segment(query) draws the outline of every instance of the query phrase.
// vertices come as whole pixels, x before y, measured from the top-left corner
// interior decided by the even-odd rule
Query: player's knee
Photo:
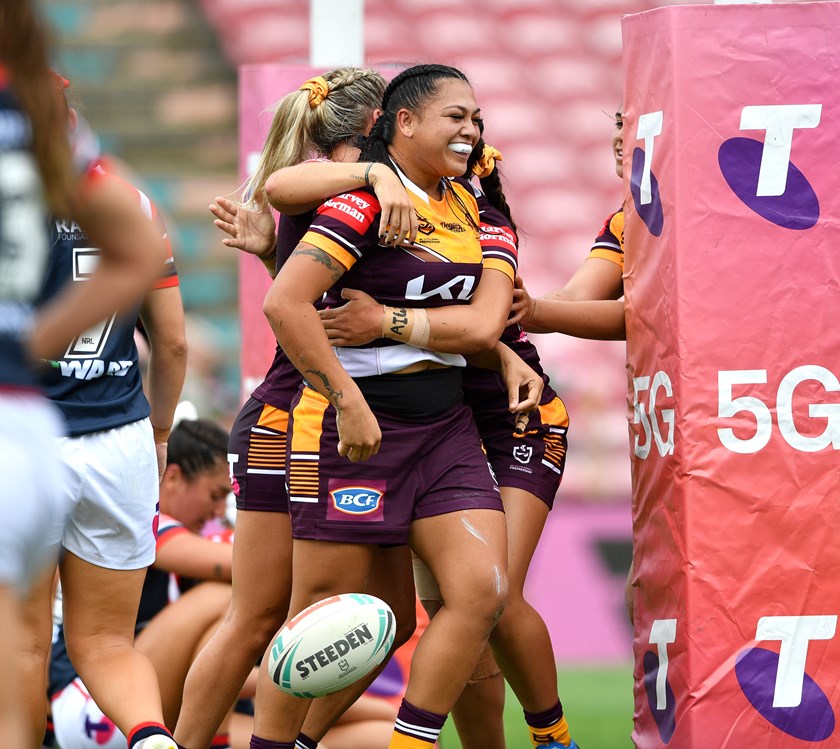
[[[77,634],[72,634],[66,630],[65,639],[67,654],[83,682],[91,667],[96,668],[95,664],[111,657],[118,657],[128,651],[134,652],[133,633],[131,637],[115,633],[106,633],[89,636],[81,636]]]
[[[258,615],[246,616],[241,612],[230,609],[225,622],[231,644],[237,648],[248,647],[257,656],[263,652],[274,635],[284,624],[286,617],[286,611],[265,610]]]
[[[509,590],[507,574],[503,570],[495,566],[480,571],[464,581],[465,585],[458,587],[462,594],[456,597],[446,594],[445,599],[445,606],[462,608],[470,612],[472,616],[483,619],[494,626],[504,611],[507,604]]]

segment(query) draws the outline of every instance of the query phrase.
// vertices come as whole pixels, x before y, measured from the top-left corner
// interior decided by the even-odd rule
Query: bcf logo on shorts
[[[385,481],[369,480],[362,482],[334,479],[330,479],[328,486],[330,500],[327,507],[327,519],[336,520],[358,520],[368,522],[384,520]]]

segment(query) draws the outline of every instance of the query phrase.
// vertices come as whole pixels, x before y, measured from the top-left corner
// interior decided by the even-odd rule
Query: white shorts
[[[81,680],[77,677],[73,682],[53,698],[51,705],[56,740],[61,749],[125,749],[127,740],[111,720],[104,715],[90,696]]]
[[[64,492],[66,478],[54,441],[64,432],[61,416],[52,404],[40,396],[2,393],[0,397],[0,513],[0,585],[13,585],[24,591],[46,564],[55,559],[68,506]]]
[[[60,454],[71,475],[65,489],[72,505],[62,540],[66,549],[91,564],[115,570],[139,569],[151,565],[155,559],[155,540],[158,517],[159,484],[153,432],[149,418],[110,430],[60,440]]]

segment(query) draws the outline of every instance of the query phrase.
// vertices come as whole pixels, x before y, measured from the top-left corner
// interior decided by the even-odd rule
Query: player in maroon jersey
[[[337,192],[351,189],[363,183],[367,175],[382,206],[379,231],[383,244],[399,245],[405,237],[412,242],[417,232],[417,213],[406,209],[406,190],[390,168],[378,163],[353,163],[329,162],[320,160],[282,169],[267,181],[275,207],[282,212],[279,242],[275,236],[273,223],[265,211],[247,209],[220,198],[210,210],[217,216],[216,225],[230,235],[224,243],[258,256],[280,249],[280,263],[287,257],[295,243],[296,232],[285,230],[301,221],[289,217],[304,213],[307,226],[311,219],[312,209]],[[277,367],[278,360],[288,361],[279,350],[278,355],[266,380],[243,410],[243,415],[249,410],[265,414],[265,393],[282,387],[296,389],[300,380],[297,370]],[[334,707],[329,711],[310,710],[303,732],[305,737],[320,738],[342,708],[337,696],[330,699]],[[285,425],[276,418],[263,418],[259,436],[250,436],[251,443],[261,439],[267,445],[271,438],[269,431],[285,434]],[[537,379],[536,374],[511,356],[510,369],[522,365],[518,375],[511,372],[510,379],[516,382],[515,391],[518,399],[519,385],[527,378]],[[243,435],[237,442],[246,446],[251,427],[241,416],[234,431]],[[238,477],[245,472],[241,457],[246,451],[238,447],[230,451],[240,456],[233,470]],[[271,479],[264,478],[266,502],[276,502],[276,489],[272,496]],[[505,241],[495,241],[497,255],[511,252]],[[247,478],[248,488],[240,487],[240,508],[243,494],[255,486],[254,477]],[[344,705],[352,701],[351,689],[343,693]],[[323,107],[334,94],[330,92],[317,108]],[[270,263],[266,265],[274,276],[275,265]],[[293,184],[292,189],[283,189],[286,181]],[[267,461],[262,470],[271,471]],[[184,739],[179,726],[178,737]],[[515,268],[515,257],[509,261]]]
[[[567,417],[562,403],[546,383],[538,416],[516,437],[504,386],[495,373],[471,366],[465,372],[463,385],[505,500],[508,521],[517,527],[510,532],[518,545],[530,546],[541,530],[559,484],[565,460]],[[502,715],[504,685],[492,656],[488,653],[470,680],[471,685],[453,711],[462,740],[489,747],[504,746]],[[307,163],[275,173],[268,182],[271,199],[288,211],[301,210],[295,201],[325,198],[327,193],[353,189],[353,172],[341,165]],[[488,148],[488,156],[478,168],[484,189],[493,195],[490,204],[480,196],[481,240],[487,256],[507,257],[516,265],[516,235],[491,155],[496,150]],[[383,309],[363,293],[347,290],[348,305],[320,313],[333,343],[340,345],[366,343],[380,334]],[[532,636],[534,656],[520,659],[528,665],[525,679],[515,679],[532,722],[546,722],[530,716],[558,709],[556,687],[541,694],[527,683],[556,683],[550,644],[546,637],[537,643]],[[509,620],[534,631],[530,620],[539,617],[523,599],[521,588],[534,547],[510,550],[517,588]],[[510,326],[501,339],[541,373],[537,353],[519,326]],[[241,249],[268,244],[268,236],[253,238],[261,231],[253,225],[234,230],[235,217],[230,215],[224,224],[216,223],[237,238],[237,245]],[[359,325],[362,312],[355,307],[363,297],[372,302],[372,332],[356,338],[342,338],[342,330],[348,337],[353,324]],[[418,586],[418,594],[435,610],[441,606],[440,595],[433,580]],[[429,579],[428,570],[415,568],[415,578]],[[399,219],[391,224],[391,237],[398,236]],[[558,722],[563,715],[548,715],[546,720]],[[515,625],[509,639],[517,640]],[[469,704],[480,706],[470,714]],[[552,671],[543,679],[541,670]],[[543,665],[533,669],[534,661]]]
[[[433,568],[447,593],[447,603],[421,641],[391,747],[432,743],[445,716],[473,668],[487,633],[475,611],[490,611],[504,596],[504,572],[497,555],[504,547],[504,528],[495,510],[501,506],[472,456],[478,440],[470,416],[458,402],[459,379],[452,378],[464,361],[459,352],[495,346],[504,323],[512,268],[510,258],[481,252],[474,196],[466,186],[439,180],[442,175],[462,172],[477,137],[477,113],[469,86],[458,72],[438,66],[417,66],[394,79],[382,102],[385,113],[370,135],[370,152],[384,162],[394,159],[421,220],[417,240],[410,246],[389,247],[380,241],[378,205],[369,191],[355,191],[332,198],[319,210],[311,228],[266,298],[266,311],[282,344],[310,382],[293,411],[289,478],[295,547],[292,612],[314,600],[310,587],[319,576],[318,592],[328,592],[336,586],[359,587],[343,577],[364,574],[370,561],[368,543],[403,543],[410,525],[414,548]],[[339,302],[343,286],[367,290],[391,306],[379,340],[368,346],[339,349],[336,361],[306,306],[321,284],[328,286],[327,304]],[[287,703],[276,719],[258,721],[254,746],[285,747],[303,707],[282,695],[273,701]],[[376,501],[361,519],[342,501],[347,481],[364,484]],[[448,327],[439,325],[436,307],[455,302],[468,312]],[[310,553],[336,555],[336,565],[315,569],[305,562]],[[435,436],[419,454],[417,441],[427,420]],[[443,652],[456,649],[461,658],[447,661],[448,679],[440,682]],[[291,315],[298,321],[293,330],[282,324]],[[328,551],[318,539],[333,540]],[[466,623],[466,602],[473,614]],[[323,502],[328,492],[335,504]],[[417,466],[406,475],[405,465]]]
[[[291,536],[285,480],[286,433],[291,403],[301,384],[301,375],[279,347],[265,379],[242,409],[232,429],[229,451],[238,511],[234,551],[236,574],[231,606],[220,628],[199,655],[188,676],[175,738],[188,749],[206,746],[235,699],[241,684],[287,615],[291,567]],[[220,197],[212,207],[218,225],[230,234],[227,244],[257,254],[273,277],[279,271],[303,236],[321,199],[282,213],[278,231],[264,201],[264,185],[273,171],[314,156],[339,162],[336,167],[357,175],[356,185],[372,184],[393,215],[407,216],[410,203],[397,177],[381,163],[360,170],[358,141],[372,126],[386,83],[377,72],[358,68],[339,68],[312,79],[280,101],[258,167],[244,190],[249,199],[243,207]],[[403,548],[382,548],[378,553],[382,560],[367,592],[386,599],[399,615],[395,647],[409,638],[414,629],[414,597],[412,588],[393,581],[411,576],[410,559]],[[304,730],[321,736],[353,698],[344,696],[344,706],[333,699],[317,702]]]
[[[464,372],[463,386],[466,401],[475,416],[488,458],[501,489],[508,529],[510,590],[508,605],[489,639],[504,662],[504,673],[522,704],[534,744],[556,741],[560,746],[573,746],[558,697],[552,646],[543,620],[524,598],[524,585],[528,567],[560,482],[565,462],[568,419],[564,405],[551,388],[540,367],[538,354],[519,325],[510,325],[500,339],[541,374],[546,384],[539,409],[517,435],[506,407],[505,389],[492,372],[471,366]],[[500,732],[503,683],[493,679],[495,662],[491,658],[484,660],[453,711],[462,739],[471,746],[504,746],[504,735]],[[475,167],[486,195],[478,191],[482,233],[481,239],[486,255],[517,248],[516,229],[502,191],[495,160],[501,155],[487,146],[481,162]],[[349,304],[320,313],[331,342],[342,346],[363,344],[377,335],[389,311],[355,289],[344,294]],[[427,570],[415,565],[419,596],[433,609],[442,606],[442,597]]]

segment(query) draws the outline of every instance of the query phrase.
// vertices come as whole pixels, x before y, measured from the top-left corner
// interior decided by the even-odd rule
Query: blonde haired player
[[[234,577],[232,602],[220,627],[199,655],[188,673],[175,737],[186,749],[202,749],[209,744],[216,729],[233,704],[243,682],[286,617],[289,604],[292,542],[286,487],[285,461],[289,410],[303,378],[278,345],[274,360],[264,379],[241,410],[232,428],[229,449],[234,491],[237,496],[237,529],[234,541]],[[313,158],[338,162],[330,165],[354,175],[354,185],[371,185],[390,213],[408,218],[410,203],[396,175],[381,164],[357,165],[361,137],[367,135],[378,113],[386,82],[377,71],[345,66],[312,78],[279,101],[257,168],[244,188],[245,205],[219,197],[211,208],[218,226],[228,233],[225,244],[257,255],[273,278],[283,266],[313,219],[314,210],[330,192],[306,205],[282,206],[278,230],[265,201],[264,187],[274,171]],[[410,638],[415,626],[414,590],[394,582],[411,578],[410,560],[404,548],[380,549],[380,562],[367,591],[388,601],[398,618],[395,648]],[[354,692],[318,700],[302,730],[301,742],[321,737],[366,686],[360,683]]]

